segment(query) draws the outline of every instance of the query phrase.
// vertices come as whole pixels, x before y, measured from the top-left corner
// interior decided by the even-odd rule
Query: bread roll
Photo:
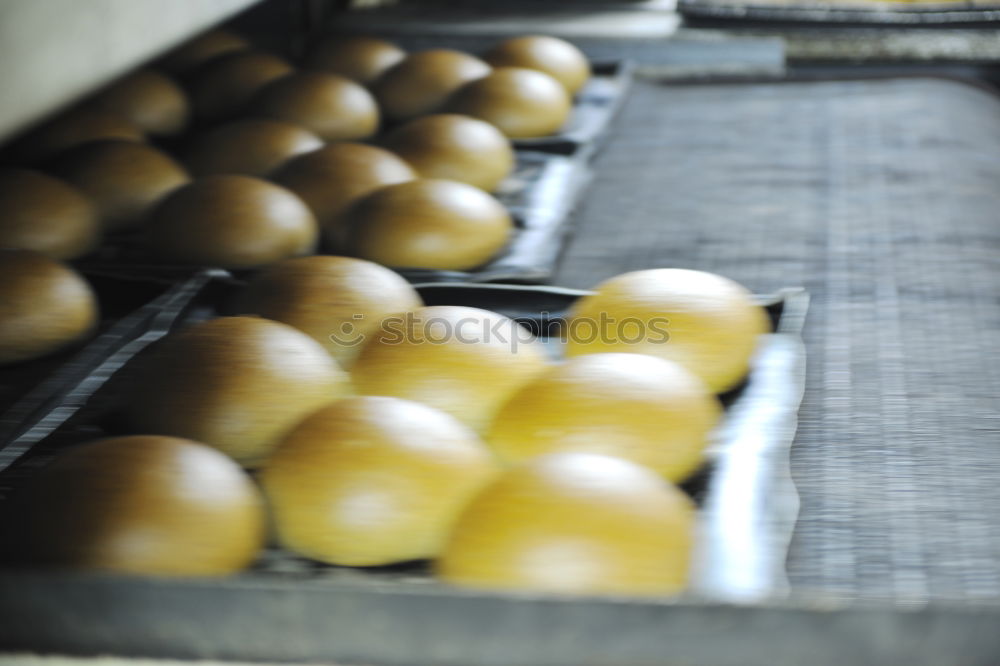
[[[303,333],[285,324],[255,317],[223,317],[187,327],[163,340],[148,357],[141,358],[126,400],[125,415],[137,431],[194,439],[224,452],[245,465],[254,466],[267,457],[285,434],[310,412],[347,394],[350,380],[320,345]]]
[[[152,253],[167,262],[238,269],[256,268],[286,258],[310,253],[315,249],[318,233],[317,222],[301,199],[285,188],[252,177],[236,175],[215,175],[199,179],[177,190],[160,203],[151,213],[146,229],[148,246]]]
[[[87,194],[94,203],[103,227],[108,231],[139,226],[150,210],[170,193],[191,180],[187,172],[167,154],[146,144],[122,140],[102,140],[84,144],[62,154],[53,167],[54,172]]]
[[[74,259],[96,248],[101,238],[101,226],[92,204],[80,190],[62,181],[39,172],[24,169],[6,168],[0,170],[0,247],[36,251],[55,259]]]
[[[89,283],[73,269],[43,255],[28,250],[0,250],[0,364],[4,365],[17,362],[32,360],[61,350],[90,336],[97,327],[99,316],[97,298]]]
[[[380,116],[378,106],[369,92],[359,84],[338,75],[314,71],[302,71],[279,79],[262,89],[250,105],[250,113],[301,125],[327,141],[357,140],[371,137],[379,128]]]
[[[478,58],[462,52],[445,49],[433,49],[412,54],[385,72],[373,86],[373,91],[384,115],[389,121],[400,122],[419,116],[439,111],[453,93],[466,83],[486,76],[491,70],[490,66]]]
[[[32,563],[138,575],[173,576],[216,576],[238,572],[253,562],[263,544],[265,529],[264,507],[255,485],[235,463],[217,451],[196,442],[178,438],[140,435],[100,440],[69,449],[38,474],[26,500],[27,548]]]

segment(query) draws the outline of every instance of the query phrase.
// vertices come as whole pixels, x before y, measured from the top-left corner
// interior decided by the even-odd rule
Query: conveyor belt
[[[879,81],[683,86],[638,81],[607,148],[596,162],[596,178],[579,211],[577,232],[553,283],[580,288],[626,270],[660,266],[692,267],[726,274],[760,293],[802,284],[814,295],[805,334],[809,358],[808,385],[792,462],[801,498],[801,515],[787,566],[797,591],[891,600],[1000,601],[1000,163],[1000,99],[975,86],[945,79],[911,78]]]

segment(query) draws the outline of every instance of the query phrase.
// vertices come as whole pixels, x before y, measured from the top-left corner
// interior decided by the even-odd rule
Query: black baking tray
[[[678,0],[677,10],[691,26],[726,24],[756,24],[819,25],[907,27],[978,27],[994,25],[1000,20],[1000,5],[975,4],[967,2],[913,3],[895,2],[867,2],[841,3],[831,2],[801,3],[733,2],[729,0]]]
[[[516,227],[510,241],[491,261],[476,269],[465,271],[446,271],[415,269],[398,269],[410,281],[450,281],[542,283],[549,279],[556,269],[560,254],[571,230],[572,212],[592,172],[583,156],[566,156],[537,151],[520,151],[516,152],[515,170],[498,187],[495,196],[511,213]],[[148,255],[139,232],[131,231],[111,237],[94,253],[80,261],[81,265],[95,271],[108,270],[139,275],[180,274],[195,272],[192,267],[158,264]]]
[[[418,602],[421,616],[463,625],[463,616],[496,599],[538,599],[537,595],[509,595],[453,589],[430,578],[426,562],[368,569],[322,565],[270,548],[252,569],[234,577],[206,580],[157,580],[96,574],[0,569],[0,647],[79,654],[102,653],[185,658],[233,658],[288,661],[354,660],[364,663],[470,664],[499,662],[479,660],[482,649],[468,632],[448,636],[453,657],[442,657],[434,638],[403,646],[392,633],[376,638],[380,619],[394,616],[402,604]],[[701,507],[700,545],[690,593],[670,604],[733,602],[780,598],[786,591],[784,560],[799,504],[788,469],[788,454],[803,388],[804,353],[800,335],[809,297],[801,290],[794,289],[759,298],[770,314],[774,332],[765,336],[747,383],[726,397],[726,417],[713,444],[706,473],[685,486]],[[0,451],[0,487],[13,490],[61,450],[83,441],[123,432],[116,429],[117,393],[128,379],[129,361],[172,330],[219,314],[242,283],[223,271],[203,271],[176,288],[174,299],[95,371],[95,377],[82,378],[67,391],[72,409],[57,408],[21,429],[30,435]],[[416,286],[427,304],[471,305],[502,312],[544,336],[585,291],[539,286],[425,282]],[[621,601],[594,597],[585,603],[612,619]],[[361,599],[366,612],[353,613],[343,606],[346,599]],[[301,622],[305,611],[323,616],[324,622]],[[517,638],[508,626],[495,637]],[[387,657],[401,651],[410,656],[404,661]]]

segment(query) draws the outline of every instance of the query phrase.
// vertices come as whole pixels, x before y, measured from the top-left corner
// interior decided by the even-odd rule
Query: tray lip
[[[905,28],[910,27],[930,27],[936,25],[948,25],[983,24],[1000,22],[1000,5],[980,8],[964,7],[945,8],[949,3],[936,3],[931,7],[919,7],[896,10],[889,7],[906,6],[900,2],[879,2],[876,7],[867,9],[859,5],[845,6],[826,4],[817,6],[797,5],[771,5],[751,2],[743,4],[729,1],[717,2],[710,0],[678,0],[677,11],[683,16],[696,19],[715,20],[738,23],[799,23],[813,25],[839,25],[848,24]]]

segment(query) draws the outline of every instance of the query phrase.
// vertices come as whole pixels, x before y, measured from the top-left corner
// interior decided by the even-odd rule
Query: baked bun
[[[587,57],[574,45],[564,40],[549,36],[522,36],[505,40],[492,49],[484,56],[484,60],[495,67],[520,67],[538,70],[550,75],[562,84],[572,96],[579,91],[590,77],[591,69]]]
[[[390,42],[376,38],[360,37],[332,37],[319,42],[311,51],[303,64],[306,68],[324,71],[340,75],[367,86],[377,80],[383,73],[406,57],[406,52]]]
[[[378,566],[437,556],[454,520],[469,499],[495,475],[497,464],[478,436],[449,415],[422,404],[390,397],[354,397],[339,401],[308,416],[282,442],[261,471],[261,481],[270,506],[278,539],[286,548],[310,558],[337,565]]]
[[[195,177],[217,174],[238,174],[261,177],[267,176],[294,157],[321,148],[324,144],[319,137],[302,127],[281,121],[251,118],[236,121],[214,128],[194,138],[185,151],[184,162]]]
[[[270,83],[291,73],[293,69],[289,63],[280,57],[262,51],[239,51],[213,60],[199,69],[192,79],[190,86],[190,94],[195,111],[199,117],[209,121],[214,121],[229,118],[242,111],[254,96]]]
[[[59,455],[55,461],[40,471],[28,490],[25,504],[26,544],[31,563],[130,574],[166,576],[214,576],[238,572],[253,562],[263,544],[266,529],[263,503],[257,488],[238,465],[216,450],[187,439],[140,435],[105,439],[77,446]]]
[[[348,238],[347,247],[356,255],[394,268],[420,268],[438,270],[468,270],[480,266],[496,255],[508,241],[514,227],[511,217],[502,204],[485,192],[465,183],[433,179],[422,179],[381,188],[351,206],[344,214],[342,223]]]
[[[170,52],[159,61],[158,66],[168,72],[179,75],[188,73],[211,60],[225,54],[249,49],[250,45],[244,38],[230,31],[219,29],[215,29],[206,32],[184,43]]]
[[[490,66],[475,56],[449,49],[433,49],[412,54],[385,72],[373,86],[373,91],[385,117],[392,122],[401,122],[419,116],[439,111],[453,93],[466,83],[486,76],[491,70]]]
[[[382,187],[416,179],[417,174],[404,160],[389,151],[376,147],[352,142],[339,142],[301,156],[288,162],[274,177],[274,181],[294,192],[309,206],[323,230],[328,246],[334,249],[341,248],[346,241],[341,224],[341,215],[354,202]]]
[[[454,114],[435,114],[414,119],[388,133],[381,142],[384,147],[402,157],[424,178],[448,179],[473,185],[489,192],[494,190],[513,170],[515,162],[514,152],[510,142],[497,128],[482,120]]]
[[[146,227],[148,248],[163,261],[185,264],[238,269],[256,268],[286,258],[310,253],[315,249],[318,233],[316,220],[304,203],[295,194],[280,186],[252,177],[228,174],[209,176],[195,181],[177,190],[161,202],[151,213]]]
[[[125,414],[136,431],[191,438],[218,449],[245,465],[256,465],[268,456],[284,435],[310,412],[347,394],[350,380],[318,342],[289,325],[255,317],[223,317],[191,326],[164,339],[148,356],[140,359],[131,390],[126,397]]]
[[[288,324],[306,333],[323,346],[343,367],[349,367],[365,340],[373,334],[385,316],[415,309],[423,305],[420,296],[408,282],[392,270],[364,260],[337,256],[312,256],[285,260],[269,266],[255,275],[237,297],[231,309],[235,314],[253,314]]]
[[[89,283],[77,272],[59,262],[37,253],[25,250],[0,250],[0,364],[7,364],[35,359],[53,353],[88,338],[97,327],[99,316],[97,298]]]
[[[141,70],[119,80],[96,95],[89,103],[93,107],[121,115],[147,134],[159,136],[174,135],[181,132],[186,128],[190,114],[189,103],[183,90],[169,78],[153,70]]]
[[[494,70],[490,75],[465,85],[450,99],[445,111],[477,117],[494,125],[510,138],[535,138],[554,134],[564,125],[572,109],[571,99],[565,88],[557,80],[542,72],[526,68],[502,67]]]
[[[72,259],[83,255],[97,247],[101,236],[101,227],[94,207],[81,191],[65,182],[36,171],[4,167],[0,172],[0,247],[36,251],[55,259]]]
[[[453,306],[431,306],[417,309],[407,314],[387,317],[365,343],[352,367],[352,378],[358,394],[392,396],[424,403],[447,412],[478,432],[484,431],[500,408],[517,390],[543,372],[548,366],[546,354],[541,343],[516,322],[500,314],[476,308]]]
[[[84,192],[93,201],[105,230],[113,230],[138,226],[153,207],[171,192],[190,181],[187,172],[167,154],[147,144],[121,140],[102,140],[84,144],[62,154],[52,168],[55,173]]]
[[[29,133],[14,144],[13,151],[26,163],[37,164],[73,147],[89,142],[104,139],[119,139],[140,142],[145,140],[144,133],[135,125],[120,115],[104,111],[81,107],[61,115]]]
[[[357,140],[370,137],[378,130],[380,119],[379,109],[372,95],[361,85],[344,77],[324,72],[312,71],[302,71],[279,79],[262,89],[250,105],[250,113],[301,125],[327,141]]]

